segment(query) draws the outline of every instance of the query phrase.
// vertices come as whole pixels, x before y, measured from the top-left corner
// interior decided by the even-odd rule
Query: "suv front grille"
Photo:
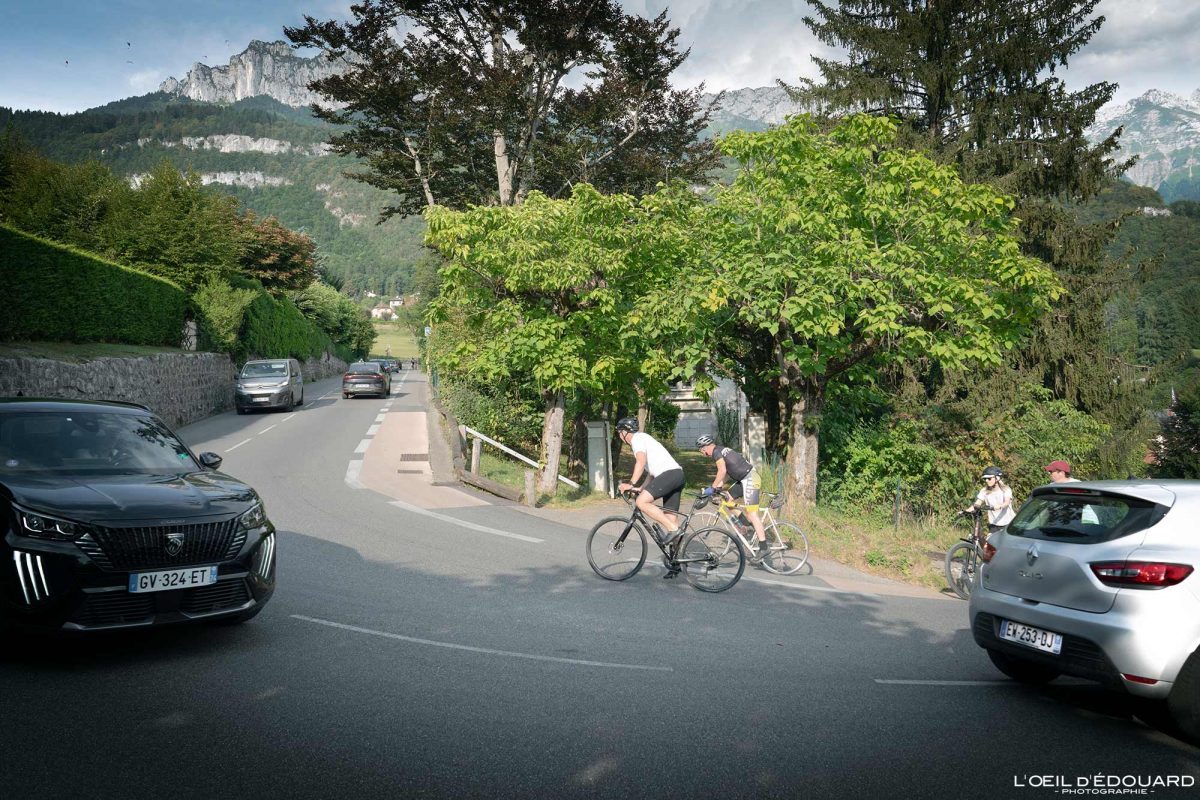
[[[144,622],[154,615],[154,598],[148,595],[132,595],[125,592],[113,592],[100,594],[88,595],[83,606],[74,617],[74,621],[86,626],[109,625]]]
[[[223,522],[140,527],[110,527],[94,526],[91,533],[78,540],[77,545],[102,569],[110,571],[127,571],[164,568],[225,561],[234,558],[246,540],[246,532],[234,518]],[[168,534],[182,534],[182,547],[176,555],[167,553]]]
[[[197,614],[213,612],[223,609],[242,606],[250,600],[250,594],[244,579],[224,581],[208,586],[186,590],[180,604],[180,610],[186,613]]]

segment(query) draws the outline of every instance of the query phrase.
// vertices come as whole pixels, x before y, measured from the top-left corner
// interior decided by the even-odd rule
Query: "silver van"
[[[235,404],[238,415],[254,409],[282,408],[289,411],[295,406],[304,405],[304,381],[299,361],[293,358],[248,361],[242,368],[238,376],[235,389]]]

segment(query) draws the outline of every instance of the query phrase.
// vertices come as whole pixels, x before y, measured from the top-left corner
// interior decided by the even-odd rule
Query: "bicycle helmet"
[[[715,444],[715,439],[711,436],[706,434],[698,437],[696,441],[696,446],[698,449],[706,446]]]
[[[1003,477],[1004,474],[1000,468],[996,466],[988,466],[982,473],[982,478],[994,477],[998,479]]]
[[[633,433],[638,431],[639,429],[638,421],[634,418],[630,417],[625,417],[618,420],[616,424],[616,431],[618,432],[627,431]]]

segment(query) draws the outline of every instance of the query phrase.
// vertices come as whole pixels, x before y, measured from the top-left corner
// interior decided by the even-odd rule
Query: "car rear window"
[[[1008,534],[1034,539],[1077,542],[1086,544],[1106,542],[1144,530],[1156,524],[1169,509],[1151,502],[1130,497],[1090,491],[1086,493],[1070,494],[1051,493],[1036,495],[1025,504],[1007,528]]]
[[[353,373],[377,373],[380,369],[379,365],[372,363],[355,363],[348,367],[347,371]]]

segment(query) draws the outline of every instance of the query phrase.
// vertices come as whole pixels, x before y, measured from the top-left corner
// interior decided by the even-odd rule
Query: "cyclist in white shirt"
[[[629,444],[635,456],[635,464],[630,480],[619,485],[621,491],[632,490],[645,474],[650,476],[650,480],[640,488],[636,501],[637,508],[665,532],[664,544],[678,536],[678,518],[673,512],[678,512],[684,481],[684,471],[662,444],[646,433],[638,431],[637,419],[626,417],[617,422],[616,429],[622,442]],[[655,505],[654,500],[662,498],[662,509]]]
[[[986,509],[988,513],[988,528],[989,535],[1005,528],[1015,516],[1013,508],[1013,495],[1011,489],[1003,480],[1003,472],[997,466],[989,466],[983,472],[981,477],[985,485],[978,493],[975,502],[966,510]]]

